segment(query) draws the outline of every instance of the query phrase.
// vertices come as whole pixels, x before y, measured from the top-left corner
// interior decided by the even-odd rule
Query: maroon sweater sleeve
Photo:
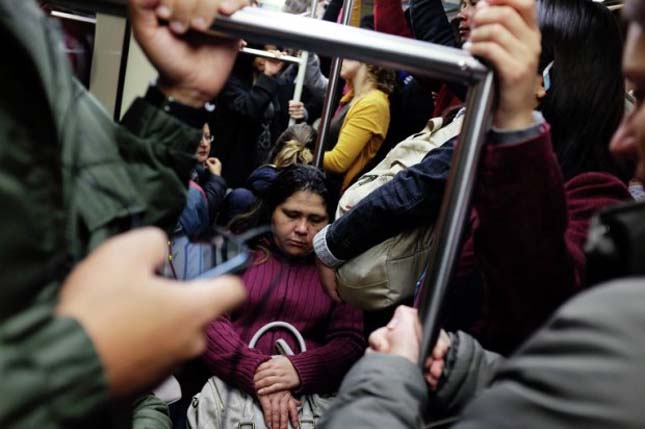
[[[203,357],[213,374],[230,384],[238,387],[249,394],[255,395],[255,390],[253,380],[257,367],[262,363],[270,359],[270,356],[249,347],[232,328],[229,317],[221,317],[209,326],[207,332],[207,349]]]
[[[340,304],[334,306],[324,341],[325,345],[316,349],[288,357],[298,373],[301,383],[299,393],[306,394],[319,393],[332,393],[336,391],[345,375],[356,361],[361,357],[364,352],[366,345],[363,335],[363,323],[362,312],[345,304]]]
[[[557,307],[581,288],[584,276],[585,258],[583,247],[591,217],[599,208],[629,199],[627,188],[616,178],[606,173],[583,173],[564,184],[556,157],[551,146],[549,129],[546,124],[541,135],[536,139],[515,145],[487,145],[478,181],[475,203],[479,221],[475,231],[475,252],[486,283],[488,311],[484,336],[491,338],[496,337],[499,351],[510,351],[544,322]]]
[[[403,12],[400,0],[375,0],[373,8],[375,30],[379,32],[410,38],[412,38],[412,34]]]

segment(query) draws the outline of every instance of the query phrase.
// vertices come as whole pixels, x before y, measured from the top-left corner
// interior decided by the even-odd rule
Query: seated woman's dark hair
[[[303,191],[308,191],[318,195],[323,199],[328,215],[335,209],[327,186],[325,174],[315,167],[306,165],[292,165],[281,170],[271,184],[268,190],[250,211],[234,218],[229,225],[232,232],[241,233],[257,226],[270,224],[274,210],[296,192]]]
[[[609,172],[627,181],[630,170],[619,166],[609,153],[609,143],[623,116],[625,103],[625,87],[621,70],[622,38],[617,22],[606,7],[591,0],[540,0],[538,4],[539,23],[542,34],[542,51],[539,68],[541,74],[552,63],[544,78],[551,83],[539,106],[546,120],[552,126],[552,140],[565,180],[584,172],[599,171]]]

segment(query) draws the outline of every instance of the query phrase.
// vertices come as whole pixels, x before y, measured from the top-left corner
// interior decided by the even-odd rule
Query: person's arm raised
[[[148,58],[159,73],[158,88],[167,96],[172,97],[181,103],[194,107],[201,107],[217,95],[226,81],[239,51],[239,40],[226,39],[204,36],[190,30],[204,31],[208,29],[218,14],[229,15],[248,4],[248,0],[129,0],[129,16],[131,20],[134,35]]]
[[[538,26],[535,0],[483,0],[477,3],[476,11],[472,18],[473,26],[469,40],[463,47],[469,52],[489,62],[496,71],[499,84],[499,97],[493,123],[494,127],[500,130],[516,130],[526,128],[534,124],[533,112],[535,105],[535,93],[538,63],[541,51],[541,34]]]

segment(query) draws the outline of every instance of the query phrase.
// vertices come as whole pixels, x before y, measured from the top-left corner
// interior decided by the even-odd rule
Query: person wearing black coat
[[[237,61],[236,66],[225,87],[217,98],[216,105],[213,148],[211,154],[221,160],[223,166],[222,175],[231,188],[242,187],[253,170],[266,162],[276,139],[287,127],[289,122],[289,101],[293,98],[294,82],[281,76],[282,65],[280,61],[269,60],[258,57],[240,56]],[[322,99],[309,94],[305,88],[303,96],[306,112],[306,120],[311,123],[318,117],[322,108]]]

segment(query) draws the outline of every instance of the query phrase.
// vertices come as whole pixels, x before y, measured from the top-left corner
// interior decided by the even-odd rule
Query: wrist
[[[163,90],[159,84],[152,84],[148,89],[144,99],[147,103],[160,109],[190,126],[201,130],[205,122],[208,122],[209,116],[214,109],[214,105],[204,104],[195,107],[192,105],[186,104],[169,94],[176,94],[176,91]],[[195,105],[197,99],[193,99]]]
[[[342,265],[345,261],[337,258],[331,251],[328,245],[326,237],[327,232],[329,229],[331,224],[326,226],[315,235],[313,244],[314,246],[314,250],[316,254],[318,263],[319,263],[326,267],[332,268],[336,268]]]
[[[198,109],[203,108],[212,98],[211,96],[199,90],[187,87],[181,87],[183,86],[169,84],[165,82],[160,78],[157,84],[159,91],[163,93],[166,97],[171,98],[184,105]]]

